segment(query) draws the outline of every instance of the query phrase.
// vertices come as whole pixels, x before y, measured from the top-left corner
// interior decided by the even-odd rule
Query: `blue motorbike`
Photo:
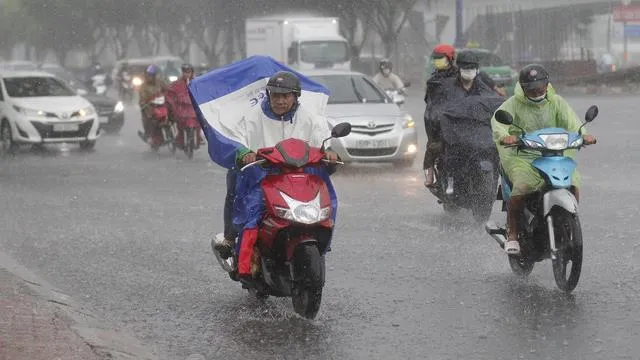
[[[558,288],[566,292],[574,290],[578,283],[582,267],[583,247],[581,228],[578,213],[578,202],[571,191],[572,177],[577,165],[575,161],[563,153],[567,150],[584,148],[581,130],[586,124],[594,120],[598,114],[598,106],[592,105],[586,112],[584,123],[576,133],[560,128],[545,128],[527,134],[522,128],[522,134],[517,145],[518,151],[533,151],[541,155],[531,163],[540,173],[547,184],[541,191],[528,195],[525,199],[525,206],[519,221],[520,232],[518,236],[521,250],[520,255],[509,255],[510,267],[515,274],[522,276],[530,275],[535,263],[550,258],[552,262],[554,277]],[[499,227],[493,222],[487,222],[486,231],[504,248],[506,241],[506,229]],[[506,211],[506,204],[509,200],[512,185],[501,170],[501,179],[499,195],[503,201],[503,211]],[[506,111],[498,110],[495,115],[495,120],[502,124],[516,126],[511,115]]]

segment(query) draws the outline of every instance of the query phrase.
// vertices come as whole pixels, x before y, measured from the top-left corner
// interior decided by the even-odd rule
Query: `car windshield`
[[[305,41],[300,43],[300,55],[301,61],[308,63],[322,63],[329,62],[333,63],[344,62],[348,60],[348,55],[347,43],[340,41]]]
[[[312,76],[311,78],[329,89],[331,93],[328,104],[337,104],[372,103],[385,103],[387,98],[385,94],[374,85],[373,82],[361,75],[326,75],[322,76]]]
[[[507,65],[503,59],[502,59],[498,56],[492,53],[486,52],[477,52],[475,53],[479,58],[481,68],[482,67],[488,67],[507,66]]]
[[[89,90],[84,86],[80,80],[78,80],[74,74],[65,69],[50,69],[45,71],[54,75],[59,79],[63,80],[66,84],[68,86],[72,89],[77,91],[78,90],[83,90],[89,92]]]
[[[4,84],[8,94],[11,97],[36,97],[59,96],[72,96],[77,95],[64,82],[54,77],[38,76],[33,76],[31,77],[10,77],[4,79]]]

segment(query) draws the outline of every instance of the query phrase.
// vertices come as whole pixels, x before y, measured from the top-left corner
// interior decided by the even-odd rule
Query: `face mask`
[[[544,100],[545,100],[546,96],[546,93],[542,95],[534,98],[527,97],[529,101],[533,103],[538,104]]]
[[[462,79],[469,81],[473,80],[477,75],[477,69],[461,69],[460,71],[460,75]]]
[[[388,75],[392,72],[391,71],[390,69],[383,69],[382,72],[384,76],[390,76]]]
[[[438,70],[443,70],[449,67],[449,62],[447,58],[437,58],[439,59],[434,59],[433,62],[434,67]]]

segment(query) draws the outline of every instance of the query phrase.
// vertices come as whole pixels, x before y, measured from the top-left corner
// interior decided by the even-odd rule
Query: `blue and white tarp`
[[[300,79],[302,87],[302,94],[299,100],[308,111],[324,115],[330,93],[328,89],[268,56],[253,56],[248,58],[217,69],[196,78],[189,83],[189,91],[200,123],[208,143],[208,149],[211,159],[220,166],[230,169],[234,164],[237,149],[247,144],[242,144],[242,140],[235,137],[232,131],[233,125],[241,120],[243,115],[253,107],[258,106],[266,96],[265,89],[268,79],[279,71],[289,71],[296,74]]]

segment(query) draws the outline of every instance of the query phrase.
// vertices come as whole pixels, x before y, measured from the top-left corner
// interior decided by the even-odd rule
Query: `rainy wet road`
[[[295,317],[288,299],[271,299],[261,305],[227,277],[214,262],[208,238],[221,228],[225,172],[211,163],[203,150],[190,162],[182,153],[172,157],[166,149],[153,155],[134,134],[139,125],[135,109],[128,109],[128,123],[120,136],[103,136],[93,153],[52,149],[44,154],[24,152],[12,159],[0,159],[0,248],[115,323],[133,330],[140,339],[156,349],[163,359],[183,359],[194,353],[213,359],[640,359],[640,249],[638,224],[640,157],[637,97],[614,98],[572,97],[568,99],[581,116],[591,103],[598,103],[601,115],[589,129],[600,138],[598,145],[582,151],[580,168],[585,179],[582,194],[582,219],[585,241],[585,257],[581,281],[573,295],[565,296],[555,288],[550,262],[539,263],[527,282],[513,278],[505,257],[495,242],[465,215],[449,220],[423,186],[419,160],[413,169],[399,171],[390,166],[354,166],[334,176],[341,206],[332,251],[327,260],[328,274],[321,311],[316,322]],[[405,107],[415,116],[424,145],[421,99],[410,97]],[[494,219],[502,221],[504,215],[495,206]]]

